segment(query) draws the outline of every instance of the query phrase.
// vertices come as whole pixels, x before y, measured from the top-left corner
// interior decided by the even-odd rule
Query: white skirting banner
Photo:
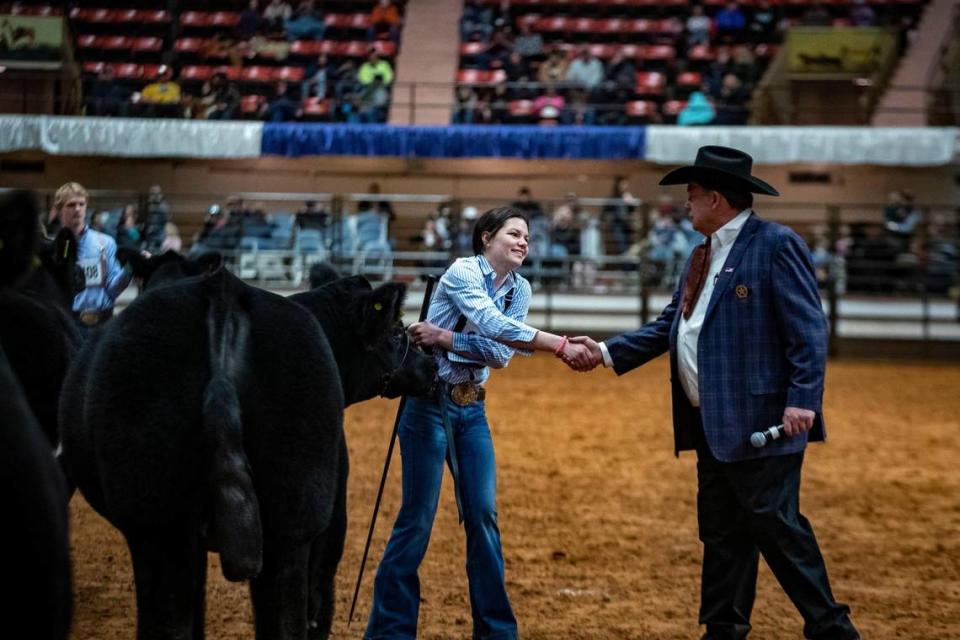
[[[959,129],[950,127],[894,128],[815,126],[804,127],[776,126],[703,127],[647,126],[645,160],[661,164],[692,164],[699,146],[714,144],[737,148],[749,153],[757,164],[790,164],[799,163],[910,166],[935,166],[949,164],[960,150]]]
[[[263,124],[259,122],[238,121],[224,122],[194,121],[186,120],[40,116],[0,116],[0,152],[23,150],[40,150],[52,155],[74,155],[148,157],[246,158],[260,156]]]

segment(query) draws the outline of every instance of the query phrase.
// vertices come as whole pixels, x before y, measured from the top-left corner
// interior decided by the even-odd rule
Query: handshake
[[[603,358],[599,344],[588,336],[578,336],[570,338],[563,337],[555,352],[556,356],[575,371],[584,372],[590,371],[599,365],[603,365]]]

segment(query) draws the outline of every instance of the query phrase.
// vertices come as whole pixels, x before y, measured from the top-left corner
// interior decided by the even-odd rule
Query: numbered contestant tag
[[[78,261],[78,265],[82,270],[85,283],[85,288],[96,287],[100,287],[104,286],[105,278],[103,263],[100,259],[91,259]]]

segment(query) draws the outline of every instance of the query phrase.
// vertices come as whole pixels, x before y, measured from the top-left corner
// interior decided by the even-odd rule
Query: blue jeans
[[[398,431],[402,460],[402,505],[375,578],[373,603],[365,636],[366,640],[395,640],[416,638],[420,596],[418,568],[426,552],[436,512],[447,454],[447,445],[440,405],[436,398],[407,398]],[[496,511],[496,469],[494,451],[482,401],[461,408],[444,395],[439,402],[444,402],[454,434],[459,466],[460,486],[467,546],[467,569],[473,624],[473,639],[514,640],[517,636],[517,624],[506,592],[503,561]]]

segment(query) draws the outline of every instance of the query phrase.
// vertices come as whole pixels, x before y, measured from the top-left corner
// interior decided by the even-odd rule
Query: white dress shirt
[[[752,213],[751,209],[745,209],[710,236],[711,258],[703,288],[689,318],[683,318],[680,305],[675,312],[681,314],[678,330],[677,342],[678,356],[678,372],[680,383],[692,405],[699,408],[699,394],[697,349],[699,337],[713,290],[725,262],[740,232]],[[601,341],[600,345],[605,367],[613,367],[613,361],[605,344]]]

